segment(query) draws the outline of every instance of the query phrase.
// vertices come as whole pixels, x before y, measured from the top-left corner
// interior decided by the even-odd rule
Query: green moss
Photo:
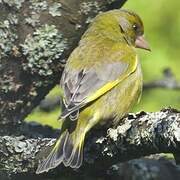
[[[2,21],[4,22],[0,22],[0,59],[8,55],[11,51],[14,45],[14,43],[17,38],[17,36],[10,27],[10,21],[12,24],[12,21],[6,20]]]
[[[4,3],[11,7],[17,7],[15,8],[20,9],[22,7],[22,3],[26,0],[1,0],[0,3]]]
[[[4,166],[6,166],[6,168],[5,169],[10,172],[9,175],[12,173],[25,172],[27,172],[30,168],[34,167],[36,162],[31,160],[34,158],[36,153],[38,152],[40,147],[39,146],[35,140],[31,139],[30,143],[27,139],[26,141],[24,136],[14,137],[7,136],[3,136],[0,140],[0,143],[3,144],[6,149],[5,151],[2,151],[3,156],[1,160],[2,160],[0,167],[2,171]],[[28,162],[28,166],[26,167],[24,163],[27,161]],[[23,161],[22,162],[22,157],[25,160]],[[8,155],[8,159],[3,157],[7,157]],[[17,162],[15,163],[11,163],[15,161]]]
[[[11,75],[7,76],[9,75],[2,75],[2,80],[0,77],[0,88],[1,86],[0,91],[4,93],[8,93],[10,91],[16,90],[18,88],[18,84],[15,84],[14,81],[13,77]]]
[[[87,15],[91,12],[92,14],[92,12],[97,13],[100,11],[100,7],[97,1],[93,1],[95,2],[85,2],[81,3],[80,8],[80,13]]]
[[[61,12],[60,8],[62,7],[61,3],[56,3],[56,2],[52,4],[49,8],[49,12],[53,17],[57,16],[61,16]]]
[[[34,32],[33,35],[28,35],[25,40],[24,44],[20,45],[22,46],[23,54],[27,56],[27,62],[23,64],[23,68],[26,72],[27,71],[29,70],[32,74],[37,73],[42,76],[49,76],[53,74],[53,71],[51,65],[53,65],[55,60],[57,62],[64,51],[67,47],[67,40],[63,38],[61,33],[58,31],[54,25],[48,25],[46,24]]]
[[[13,25],[17,25],[18,23],[18,18],[15,14],[9,13],[8,16],[8,18],[7,18],[10,24]]]
[[[47,10],[48,6],[47,1],[39,0],[30,0],[31,6],[30,4],[30,9],[35,10],[33,11],[40,12],[46,10]]]
[[[101,10],[99,3],[96,1],[92,2],[83,2],[80,4],[80,8],[79,13],[87,16],[87,18],[85,22],[87,24],[91,23],[93,21],[94,17],[95,16],[89,14],[94,14],[101,13],[100,9]]]
[[[40,16],[38,13],[32,12],[31,11],[31,16],[30,16],[25,19],[26,23],[32,26],[33,27],[35,27],[40,24],[40,18],[39,20]]]
[[[32,26],[33,27],[37,27],[35,26],[40,25],[40,14],[42,11],[46,11],[48,9],[48,5],[47,1],[39,0],[30,0],[30,4],[29,8],[31,9],[31,14],[25,19],[26,23]]]

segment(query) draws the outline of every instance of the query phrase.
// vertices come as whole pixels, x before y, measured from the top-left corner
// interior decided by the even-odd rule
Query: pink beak
[[[142,36],[138,36],[135,41],[135,47],[138,48],[144,49],[150,51],[151,51],[150,47],[148,43],[145,39],[143,35]]]

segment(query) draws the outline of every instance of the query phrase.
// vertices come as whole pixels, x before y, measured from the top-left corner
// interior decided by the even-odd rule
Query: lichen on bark
[[[63,34],[59,32],[59,30],[54,26],[56,25],[51,25],[45,24],[45,25],[37,29],[33,34],[34,35],[27,35],[24,44],[21,44],[23,54],[26,56],[26,61],[22,64],[24,71],[28,71],[32,74],[38,74],[41,76],[52,76],[53,72],[53,66],[56,64],[55,61],[60,61],[62,55],[65,49],[67,49],[67,39],[63,38]]]

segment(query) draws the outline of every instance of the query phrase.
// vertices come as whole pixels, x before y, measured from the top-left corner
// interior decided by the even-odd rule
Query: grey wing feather
[[[66,108],[62,113],[61,117],[64,118],[68,116],[72,113],[76,111],[79,112],[78,110],[86,104],[82,104],[83,101],[88,97],[99,89],[104,85],[107,83],[117,79],[122,74],[126,71],[128,67],[128,63],[118,62],[114,62],[110,64],[105,64],[101,66],[98,70],[92,67],[93,68],[87,69],[89,70],[84,69],[80,71],[71,70],[67,68],[64,73],[61,82],[61,87],[63,88],[64,94],[64,99],[66,104]]]

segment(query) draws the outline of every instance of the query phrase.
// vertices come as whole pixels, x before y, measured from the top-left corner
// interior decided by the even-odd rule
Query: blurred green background
[[[169,1],[165,0],[153,1],[135,0],[129,0],[124,6],[123,8],[129,9],[134,11],[138,13],[142,19],[144,23],[145,29],[145,35],[148,40],[153,52],[149,53],[138,49],[139,56],[141,60],[144,78],[145,83],[149,81],[162,78],[162,71],[166,68],[170,68],[175,75],[178,80],[180,80],[180,13],[179,9],[180,5],[180,1],[178,0]],[[180,109],[180,91],[176,90],[158,89],[152,89],[148,90],[144,90],[141,101],[132,111],[157,111],[164,107],[170,106],[174,108]],[[29,121],[37,121],[42,123],[51,125],[54,127],[58,127],[59,123],[57,119],[60,113],[60,108],[56,108],[56,109],[50,112],[43,112],[36,108],[26,119]],[[57,86],[52,90],[48,96],[49,97],[60,96],[60,88]]]

